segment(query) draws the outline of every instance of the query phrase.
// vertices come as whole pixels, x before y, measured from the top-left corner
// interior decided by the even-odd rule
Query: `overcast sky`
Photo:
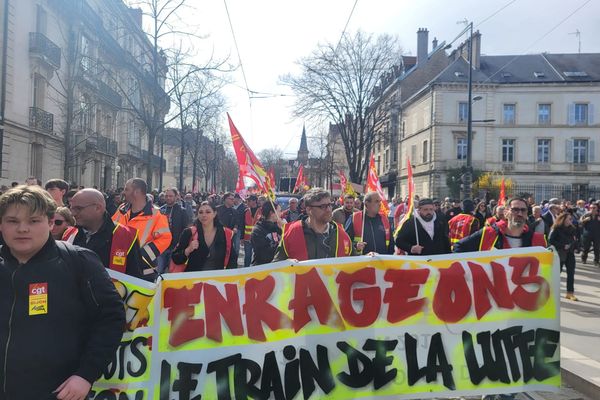
[[[290,159],[296,154],[304,121],[291,117],[292,93],[278,82],[283,74],[298,72],[295,61],[310,54],[320,41],[338,42],[356,0],[310,0],[298,1],[276,0],[226,0],[249,90],[285,96],[249,100],[241,70],[232,74],[235,84],[228,86],[225,92],[229,102],[228,111],[239,130],[255,152],[267,148],[280,147]],[[581,52],[600,52],[600,0],[453,0],[358,0],[347,29],[350,33],[360,29],[368,33],[397,35],[405,54],[416,54],[416,31],[422,27],[429,29],[429,51],[434,37],[441,41],[452,41],[465,25],[457,22],[465,19],[472,20],[482,35],[482,53],[491,55],[508,54],[514,55],[543,52],[558,53],[576,53],[578,49],[577,37],[569,33],[581,31]],[[194,42],[198,49],[214,51],[218,54],[230,54],[233,62],[238,60],[223,0],[190,0],[190,4],[198,8],[186,12],[185,23],[208,38]],[[307,135],[315,132],[307,120]],[[226,116],[222,115],[223,125],[226,126]],[[505,6],[499,13],[486,19]],[[574,12],[572,16],[561,23],[567,16]]]

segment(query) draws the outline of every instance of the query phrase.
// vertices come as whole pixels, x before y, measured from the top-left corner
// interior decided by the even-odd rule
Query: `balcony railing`
[[[29,50],[31,54],[39,57],[46,63],[55,69],[59,69],[61,65],[61,49],[43,34],[36,32],[30,32],[29,37]]]
[[[155,168],[160,168],[161,161],[163,166],[163,171],[167,170],[166,169],[166,160],[162,159],[161,157],[156,155],[152,155],[150,161],[152,167]],[[142,150],[142,157],[144,161],[148,161],[148,151],[146,150]]]
[[[99,80],[97,80],[96,83],[98,87],[99,94],[107,101],[111,104],[118,108],[120,108],[122,104],[122,98],[120,94],[110,87],[110,86]]]
[[[117,154],[117,142],[113,140],[103,136],[98,136],[97,139],[97,151],[104,153],[111,156],[116,156]]]
[[[130,143],[128,143],[128,154],[131,156],[141,159],[142,157],[142,152],[141,148],[137,146]]]
[[[53,114],[47,112],[39,108],[35,107],[29,107],[29,127],[48,133],[53,133]]]

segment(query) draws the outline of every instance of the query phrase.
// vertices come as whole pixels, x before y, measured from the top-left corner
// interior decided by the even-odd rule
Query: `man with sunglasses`
[[[157,276],[153,274],[143,275],[143,264],[136,229],[113,222],[106,210],[106,204],[104,196],[98,190],[87,188],[79,191],[73,196],[70,206],[71,211],[76,221],[76,226],[68,228],[63,235],[63,241],[86,248],[96,253],[106,268],[115,270],[136,277],[152,281]]]
[[[356,255],[350,238],[339,223],[332,221],[332,205],[330,193],[320,188],[312,188],[304,196],[307,216],[294,222],[284,225],[282,237],[273,261],[279,261],[287,259],[295,259],[301,261],[307,260]]]
[[[544,234],[530,230],[527,224],[528,218],[527,214],[528,210],[526,201],[521,198],[513,198],[508,201],[504,213],[506,220],[501,220],[486,226],[482,229],[456,243],[453,250],[455,252],[469,252],[496,249],[503,249],[536,246],[548,247]]]

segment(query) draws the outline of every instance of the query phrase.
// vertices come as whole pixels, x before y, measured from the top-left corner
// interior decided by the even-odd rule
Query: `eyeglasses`
[[[512,207],[514,208],[510,208],[510,211],[514,213],[525,213],[527,212],[527,208],[520,208]]]
[[[329,208],[333,208],[333,203],[325,203],[327,204],[313,205],[309,205],[309,207],[314,207],[322,209],[320,210],[325,210]]]
[[[90,204],[82,206],[69,206],[69,209],[76,212],[80,212],[86,208],[92,206],[96,205],[92,203],[93,204]]]
[[[54,222],[55,225],[60,226],[65,222],[65,220],[55,219]]]

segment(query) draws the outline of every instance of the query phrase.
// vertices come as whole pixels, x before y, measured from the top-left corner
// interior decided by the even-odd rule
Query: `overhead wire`
[[[478,83],[484,83],[489,81],[495,76],[519,58],[523,56],[534,46],[549,35],[570,18],[593,0],[587,0],[555,25],[548,31],[546,32],[527,47],[521,54],[517,55],[510,60],[500,68],[494,73],[488,77],[483,81]]]

